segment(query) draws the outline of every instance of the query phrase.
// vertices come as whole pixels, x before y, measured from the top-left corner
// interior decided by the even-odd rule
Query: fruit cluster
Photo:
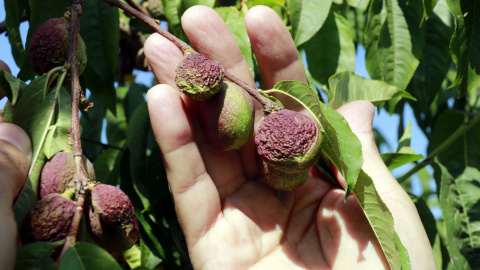
[[[56,256],[61,249],[71,229],[73,218],[77,209],[76,203],[72,198],[75,192],[74,172],[75,170],[74,153],[66,151],[55,154],[42,169],[40,180],[40,200],[37,201],[24,222],[20,235],[23,243],[26,244],[39,241],[57,243]],[[127,195],[120,189],[114,186],[94,182],[95,176],[92,163],[83,155],[83,162],[89,184],[85,185],[87,189],[85,202],[83,210],[87,230],[94,241],[100,246],[110,252],[122,252],[132,247],[139,237],[139,229],[133,206]]]
[[[200,102],[199,109],[200,118],[203,130],[211,144],[225,151],[241,148],[251,140],[254,130],[255,117],[252,99],[249,94],[240,86],[230,81],[224,81],[224,70],[217,61],[210,60],[202,54],[188,52],[176,69],[175,79],[178,89],[191,98]],[[262,121],[255,138],[259,166],[264,181],[270,186],[278,190],[292,190],[302,184],[306,179],[310,169],[320,157],[321,151],[322,134],[319,132],[317,124],[308,116],[291,110],[281,110],[267,115]]]

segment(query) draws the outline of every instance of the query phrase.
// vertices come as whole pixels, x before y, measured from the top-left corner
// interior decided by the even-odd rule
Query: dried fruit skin
[[[33,34],[30,43],[29,54],[31,62],[35,71],[40,75],[46,73],[53,68],[64,65],[68,58],[70,43],[70,23],[64,16],[59,18],[52,18],[41,25]],[[87,60],[85,43],[79,34],[77,36],[77,64],[79,76],[85,68]]]
[[[71,200],[65,198],[56,192],[48,195],[36,202],[24,222],[22,229],[21,236],[23,244],[26,244],[38,241],[50,242],[54,242],[62,240],[66,237],[70,228],[76,207],[75,203]]]
[[[253,103],[250,95],[237,85],[231,82],[224,82],[219,92],[211,98],[200,103],[200,118],[204,132],[211,143],[215,146],[225,151],[235,149],[239,149],[247,143],[252,138],[254,127],[254,114]]]
[[[321,153],[320,148],[322,137],[315,122],[307,116],[300,113],[289,110],[285,110],[269,115],[263,120],[255,137],[255,143],[257,147],[257,152],[261,160],[261,167],[263,172],[264,180],[274,188],[284,190],[291,190],[304,182],[307,176],[309,168],[315,164]]]
[[[67,188],[69,183],[73,180],[75,171],[74,157],[72,152],[66,152],[62,151],[54,155],[44,166],[41,173],[40,184],[40,198],[52,193],[63,193]],[[89,160],[83,155],[82,155],[84,167],[90,180],[95,181],[95,176],[93,166]]]
[[[197,53],[190,53],[185,56],[177,67],[175,74],[175,80],[178,88],[187,95],[193,99],[198,100],[204,100],[209,98],[216,94],[219,91],[223,81],[223,69],[217,61],[210,60],[204,55]]]
[[[113,186],[104,184],[101,184],[94,187],[91,193],[91,196],[87,202],[85,215],[89,217],[87,224],[93,238],[98,245],[111,252],[122,252],[130,248],[139,239],[139,231],[137,219],[136,219],[133,206],[128,197],[123,191]]]

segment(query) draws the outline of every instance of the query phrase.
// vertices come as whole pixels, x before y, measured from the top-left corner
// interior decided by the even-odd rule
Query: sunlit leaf
[[[419,62],[413,54],[412,41],[406,19],[401,8],[396,0],[385,0],[385,6],[382,6],[382,0],[372,0],[369,8],[367,25],[365,29],[366,65],[368,71],[372,79],[384,81],[403,90],[405,90],[409,82],[412,77]]]
[[[387,83],[380,81],[368,79],[362,77],[354,74],[351,72],[341,72],[332,76],[329,80],[331,99],[328,105],[333,108],[336,109],[347,103],[358,100],[364,100],[372,102],[375,105],[379,105],[393,98],[400,97],[414,99],[409,93]]]
[[[292,26],[292,36],[297,47],[298,47],[310,39],[321,28],[329,13],[332,0],[290,0],[287,2],[290,12],[290,19]]]

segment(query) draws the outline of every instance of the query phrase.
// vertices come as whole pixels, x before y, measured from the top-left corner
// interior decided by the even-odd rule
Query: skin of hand
[[[2,224],[2,228],[0,231],[0,268],[5,269],[13,269],[15,261],[16,251],[17,226],[12,208],[14,200],[22,188],[26,180],[31,158],[31,143],[27,134],[19,127],[13,124],[7,123],[0,123],[0,224]]]
[[[148,107],[154,133],[162,153],[170,187],[179,220],[185,235],[191,261],[195,269],[389,269],[388,264],[377,240],[356,198],[352,194],[344,203],[344,191],[333,187],[318,171],[312,169],[307,181],[297,189],[285,193],[284,199],[279,199],[276,192],[262,183],[255,160],[255,146],[252,140],[240,150],[224,152],[208,143],[200,125],[197,112],[199,103],[181,94],[175,87],[174,70],[182,58],[182,53],[173,45],[157,33],[149,37],[145,45],[145,53],[152,71],[160,84],[152,88],[147,95]],[[414,204],[383,163],[376,147],[372,129],[374,107],[366,101],[356,101],[337,109],[345,118],[361,142],[364,159],[363,169],[371,176],[381,197],[389,208],[395,220],[395,229],[409,253],[412,269],[437,269],[432,250]],[[306,80],[295,46],[287,29],[275,12],[265,6],[256,6],[248,11],[245,17],[245,24],[260,70],[265,89],[270,89],[279,80]],[[254,85],[251,73],[232,35],[220,17],[211,8],[196,6],[186,11],[182,17],[182,25],[194,48],[201,53],[220,62],[226,70],[248,83]],[[288,109],[306,112],[301,106],[278,96]],[[256,129],[264,116],[261,106],[256,102]],[[338,181],[343,182],[341,175],[337,172]]]

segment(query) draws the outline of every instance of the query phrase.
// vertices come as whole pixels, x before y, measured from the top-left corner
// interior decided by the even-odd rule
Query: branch
[[[161,27],[159,25],[154,19],[142,13],[128,5],[118,0],[104,0],[112,6],[115,6],[136,17],[146,24],[150,28],[154,31],[161,35],[174,44],[177,48],[181,50],[184,55],[190,53],[196,53],[196,51],[190,46],[167,31]],[[231,74],[226,71],[224,71],[226,78],[231,81],[235,83],[241,87],[260,103],[261,103],[264,109],[264,112],[270,113],[281,110],[286,109],[282,106],[281,106],[269,99],[263,94],[255,87],[248,84]]]
[[[5,33],[3,32],[7,32],[7,36],[8,34],[6,25],[6,21],[4,21],[0,23],[0,34]],[[22,12],[24,13],[22,14],[19,21],[20,23],[26,21],[28,18],[26,12]]]
[[[480,120],[480,114],[478,114],[468,121],[464,123],[440,145],[431,152],[423,161],[419,163],[409,171],[402,176],[397,179],[398,182],[401,183],[407,180],[411,176],[418,171],[424,167],[432,163],[435,157],[441,153],[453,143],[459,139],[462,136],[467,133],[469,129],[476,125]]]

